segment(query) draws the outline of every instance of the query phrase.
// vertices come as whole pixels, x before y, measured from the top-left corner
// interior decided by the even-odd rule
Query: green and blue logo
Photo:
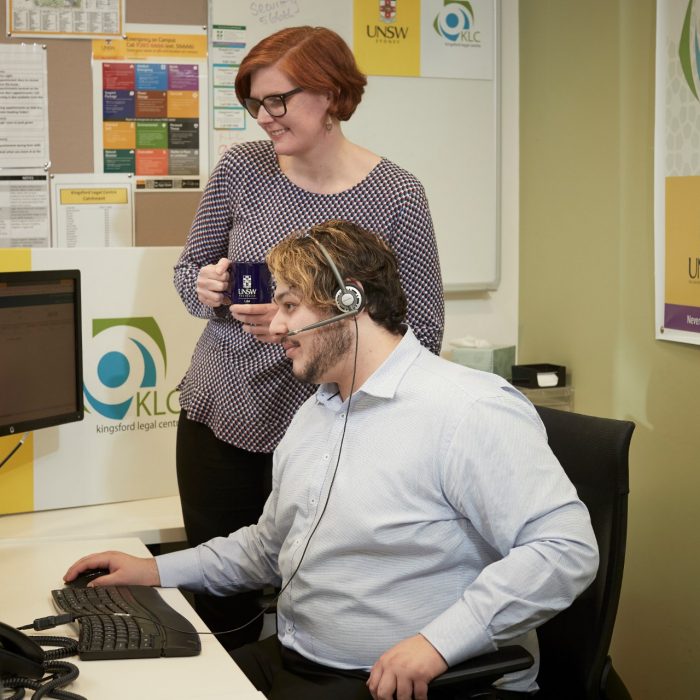
[[[433,23],[434,30],[442,37],[448,41],[453,42],[462,42],[474,25],[474,12],[471,3],[467,0],[444,0],[444,6],[435,19]]]
[[[92,323],[92,338],[91,355],[98,359],[91,371],[85,373],[84,392],[87,403],[92,410],[109,419],[122,420],[135,402],[138,415],[142,409],[151,416],[151,411],[145,402],[152,395],[157,396],[155,390],[159,381],[165,378],[167,359],[165,340],[158,324],[153,317],[136,317],[132,318],[94,319]]]
[[[679,57],[682,71],[689,88],[696,99],[700,100],[698,88],[700,81],[700,42],[698,38],[698,28],[694,10],[694,0],[689,0],[684,19],[679,40]]]

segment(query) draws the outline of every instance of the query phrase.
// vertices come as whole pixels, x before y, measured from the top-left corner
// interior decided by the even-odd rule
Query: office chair
[[[540,650],[540,668],[537,681],[541,689],[532,700],[631,700],[631,696],[613,667],[608,653],[619,600],[625,557],[629,484],[628,473],[628,453],[634,426],[631,422],[589,416],[536,406],[546,428],[550,445],[589,511],[600,554],[600,564],[595,580],[570,607],[542,625],[537,631]],[[522,647],[512,646],[467,661],[450,669],[431,683],[429,697],[452,698],[488,698],[488,686],[504,673],[527,668],[534,661]]]

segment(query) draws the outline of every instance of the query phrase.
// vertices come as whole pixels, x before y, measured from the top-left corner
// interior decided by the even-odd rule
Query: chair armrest
[[[438,688],[459,685],[477,685],[484,687],[494,682],[505,674],[514,672],[528,668],[534,664],[534,657],[522,647],[515,645],[501,647],[497,651],[471,658],[452,667],[445,672],[431,681],[428,688]]]

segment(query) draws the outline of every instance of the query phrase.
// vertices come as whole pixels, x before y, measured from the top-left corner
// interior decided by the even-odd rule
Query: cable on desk
[[[5,700],[22,700],[25,696],[25,687],[11,688],[13,689],[8,688],[4,685],[4,681],[0,678],[0,696]],[[7,696],[3,694],[7,690],[12,690],[16,691],[11,695]]]
[[[86,700],[84,696],[61,689],[77,678],[79,674],[79,670],[74,664],[57,660],[78,654],[78,641],[72,638],[60,636],[30,635],[30,639],[41,647],[56,647],[45,651],[43,665],[44,675],[39,681],[18,676],[3,678],[0,682],[0,690],[16,690],[10,697],[2,695],[5,700],[22,700],[25,696],[25,689],[30,689],[34,691],[33,700],[39,700],[46,696],[60,700]],[[26,624],[25,629],[33,626]]]
[[[48,678],[43,678],[38,681],[26,678],[18,677],[3,678],[2,683],[4,688],[17,691],[6,700],[21,700],[25,696],[24,689],[30,689],[34,691],[33,700],[39,700],[46,696],[60,700],[87,700],[84,696],[61,689],[63,686],[67,685],[77,678],[79,674],[78,668],[73,664],[67,662],[45,661],[43,665],[46,674],[50,674]]]
[[[75,621],[79,617],[71,613],[66,613],[58,615],[48,616],[40,618],[36,618],[33,622],[16,628],[20,630],[32,629],[36,631],[40,631],[48,629]]]
[[[30,635],[29,638],[36,642],[41,646],[56,647],[56,648],[44,651],[44,657],[47,662],[53,661],[78,654],[79,646],[78,641],[72,638],[59,636],[40,636]]]

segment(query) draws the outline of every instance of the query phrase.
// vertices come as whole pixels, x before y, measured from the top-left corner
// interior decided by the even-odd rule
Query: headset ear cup
[[[338,289],[335,296],[335,302],[338,309],[343,313],[358,312],[364,305],[364,296],[361,290],[357,286],[346,284],[344,289]]]

